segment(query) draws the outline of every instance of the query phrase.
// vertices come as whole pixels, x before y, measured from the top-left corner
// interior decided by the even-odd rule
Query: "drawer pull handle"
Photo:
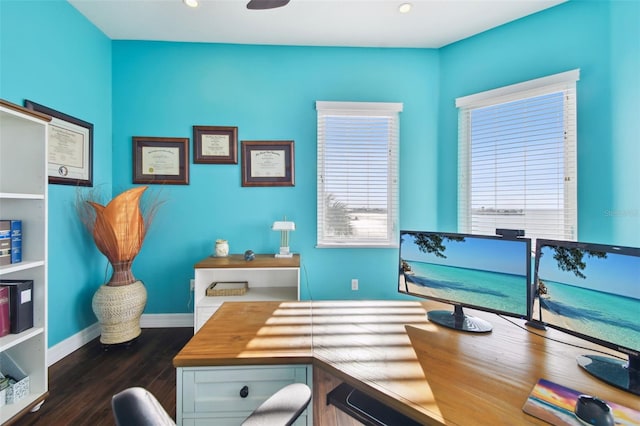
[[[249,394],[249,389],[246,385],[241,388],[240,393],[239,393],[242,398],[246,398]]]

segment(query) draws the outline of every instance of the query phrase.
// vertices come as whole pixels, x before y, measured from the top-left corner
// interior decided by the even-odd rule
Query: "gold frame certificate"
[[[142,166],[143,174],[154,175],[172,175],[176,176],[180,174],[179,149],[171,147],[164,148],[144,146],[146,147],[142,147]]]
[[[238,128],[230,126],[193,126],[193,142],[194,156],[193,163],[216,164],[237,164],[237,136]]]
[[[242,141],[242,186],[294,186],[295,175],[294,162],[294,141]]]
[[[189,139],[185,138],[143,137],[133,136],[133,183],[152,184],[181,184],[185,185],[189,183],[189,153],[188,149]]]
[[[229,135],[206,134],[202,136],[202,154],[205,156],[229,156]]]
[[[285,156],[286,152],[283,150],[253,150],[251,153],[251,178],[277,177],[280,178],[286,176],[286,167]]]

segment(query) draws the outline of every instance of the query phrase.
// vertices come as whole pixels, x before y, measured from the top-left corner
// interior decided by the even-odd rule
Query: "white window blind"
[[[398,245],[398,168],[399,114],[402,110],[402,103],[317,102],[317,247],[381,247]]]
[[[456,104],[459,109],[459,155],[458,176],[459,182],[458,215],[459,231],[466,233],[494,235],[497,228],[524,229],[526,237],[571,240],[577,239],[576,82],[579,78],[579,69],[457,99]]]

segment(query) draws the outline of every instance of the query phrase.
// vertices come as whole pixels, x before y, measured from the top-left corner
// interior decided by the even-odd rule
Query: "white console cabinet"
[[[39,408],[48,394],[47,345],[47,168],[47,138],[49,117],[23,108],[0,99],[0,219],[22,220],[22,262],[0,266],[0,280],[33,280],[33,289],[30,295],[33,305],[33,327],[16,334],[9,334],[0,338],[0,369],[6,372],[9,367],[2,363],[12,360],[29,380],[28,393],[9,404],[0,400],[0,425],[15,420],[24,413]]]
[[[233,254],[225,257],[209,257],[199,262],[194,266],[195,274],[194,297],[195,302],[194,317],[194,333],[198,331],[216,310],[226,301],[262,301],[299,300],[300,264],[300,254],[295,254],[290,258],[277,258],[272,254],[257,254],[254,260],[248,261],[240,254]],[[248,289],[244,295],[224,296],[206,296],[206,290],[212,284],[218,282],[243,282],[248,282]]]

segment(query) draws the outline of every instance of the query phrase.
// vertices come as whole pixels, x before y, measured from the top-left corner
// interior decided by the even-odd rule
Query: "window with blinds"
[[[381,247],[398,246],[398,170],[399,114],[402,110],[402,103],[317,102],[317,247]]]
[[[458,220],[460,232],[493,235],[497,228],[524,229],[526,236],[534,240],[538,238],[573,240],[577,239],[576,83],[579,78],[579,69],[457,99],[456,104],[459,109],[459,173]]]

